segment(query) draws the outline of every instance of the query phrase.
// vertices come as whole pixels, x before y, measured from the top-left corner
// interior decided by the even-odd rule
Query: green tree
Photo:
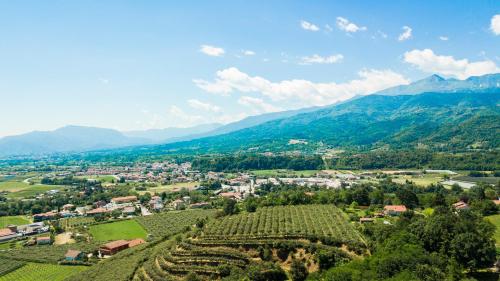
[[[290,272],[291,276],[293,281],[303,281],[307,278],[308,272],[307,268],[306,267],[303,262],[297,259],[294,259],[292,262]]]

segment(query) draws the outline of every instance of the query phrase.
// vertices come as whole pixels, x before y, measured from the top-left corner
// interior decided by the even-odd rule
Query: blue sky
[[[0,112],[0,137],[35,130],[49,130],[69,124],[94,126],[127,130],[187,126],[211,122],[230,122],[250,115],[316,105],[325,105],[392,86],[417,80],[434,73],[461,79],[471,76],[500,71],[500,1],[408,1],[352,1],[234,1],[0,1],[0,99],[3,106]]]

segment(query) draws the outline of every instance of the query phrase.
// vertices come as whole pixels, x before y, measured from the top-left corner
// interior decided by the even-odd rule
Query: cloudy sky
[[[0,137],[35,130],[49,130],[69,124],[93,126],[129,130],[189,126],[212,122],[226,123],[256,114],[332,103],[423,78],[433,73],[460,79],[475,75],[500,72],[500,5],[498,1],[403,1],[396,4],[391,1],[92,1],[0,1]]]

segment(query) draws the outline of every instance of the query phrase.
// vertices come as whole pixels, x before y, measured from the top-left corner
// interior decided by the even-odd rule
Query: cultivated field
[[[181,231],[185,228],[194,225],[198,219],[201,219],[213,217],[216,211],[210,209],[208,210],[194,210],[178,211],[166,212],[144,217],[137,217],[136,220],[152,235],[156,238],[159,238],[170,235],[175,234]]]
[[[200,182],[188,182],[184,183],[176,183],[168,185],[164,185],[156,187],[151,187],[149,188],[145,191],[139,191],[139,194],[143,194],[147,192],[154,193],[168,192],[172,192],[179,191],[184,188],[188,189],[192,189],[200,184],[198,183]]]
[[[4,217],[0,217],[0,228],[3,228],[10,224],[17,225],[22,225],[31,223],[31,222],[27,217],[21,216],[2,216]]]
[[[88,267],[80,266],[66,266],[49,264],[29,263],[3,276],[0,276],[0,281],[31,281],[35,280],[40,281],[61,281],[70,276],[86,269]]]
[[[92,224],[96,222],[94,218],[92,217],[76,217],[72,218],[68,218],[60,219],[60,225],[64,228],[70,228],[77,227],[85,225]]]
[[[232,216],[228,216],[218,220],[215,220],[208,224],[204,237],[206,239],[256,239],[293,238],[328,237],[342,243],[360,243],[362,240],[361,236],[356,230],[348,221],[344,213],[339,209],[332,205],[299,205],[297,206],[288,206],[266,207],[258,209],[255,213],[246,213]]]
[[[65,187],[62,186],[50,185],[44,185],[40,184],[32,185],[24,182],[12,181],[6,181],[4,182],[0,182],[0,192],[4,191],[8,192],[6,197],[11,198],[17,198],[35,196],[50,190],[59,190]]]
[[[147,236],[147,233],[141,225],[135,220],[124,220],[120,221],[100,224],[91,226],[89,231],[95,241],[104,241],[113,240],[143,238],[144,240]]]

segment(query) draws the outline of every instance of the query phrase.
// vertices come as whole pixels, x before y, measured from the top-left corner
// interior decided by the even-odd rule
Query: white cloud
[[[186,112],[177,106],[174,105],[169,108],[167,114],[168,112],[169,121],[176,126],[183,127],[193,126],[204,122],[205,120],[204,116],[190,114]]]
[[[301,58],[301,64],[331,64],[338,63],[343,59],[343,55],[341,54],[336,54],[329,56],[323,57],[317,54],[315,54],[311,56],[306,56]]]
[[[439,36],[439,39],[442,41],[447,41],[450,39],[446,36]]]
[[[189,99],[188,102],[189,106],[195,109],[200,110],[212,112],[220,112],[221,108],[219,106],[213,105],[209,103],[202,102],[196,99]]]
[[[360,27],[357,25],[351,22],[347,19],[342,17],[337,17],[336,22],[338,28],[343,31],[350,33],[358,32],[359,31],[364,31],[368,29],[365,27]]]
[[[348,99],[356,95],[362,95],[369,94],[390,87],[402,84],[406,84],[410,82],[401,75],[390,70],[379,70],[367,69],[361,70],[358,74],[360,79],[356,79],[342,83],[329,82],[325,83],[317,83],[310,81],[301,79],[285,80],[277,82],[272,82],[260,76],[251,76],[234,67],[216,71],[216,78],[214,82],[197,79],[193,80],[196,85],[205,91],[216,94],[229,95],[234,92],[249,93],[259,93],[273,101],[282,101],[292,103],[299,103],[303,106],[314,105],[325,105]]]
[[[500,14],[499,14],[492,16],[490,27],[491,31],[496,35],[500,35]]]
[[[304,20],[303,19],[300,23],[301,27],[305,30],[313,31],[314,32],[319,31],[319,27],[312,23],[308,22]]]
[[[412,28],[408,26],[403,26],[402,29],[403,29],[403,33],[400,34],[398,38],[398,41],[404,41],[410,39],[412,36]]]
[[[262,99],[248,96],[243,96],[239,98],[238,103],[242,105],[246,106],[252,109],[255,114],[264,112],[265,113],[281,111],[283,110],[282,108],[274,106],[274,105],[267,103]]]
[[[225,52],[226,51],[222,48],[208,45],[201,45],[200,48],[200,52],[210,56],[222,56]]]
[[[254,51],[250,50],[242,50],[242,54],[248,56],[252,56],[256,54]]]
[[[473,76],[477,76],[492,73],[499,72],[500,70],[492,60],[486,60],[474,62],[469,62],[468,59],[456,59],[452,56],[447,56],[437,55],[430,49],[419,50],[415,49],[404,54],[404,61],[413,65],[425,72],[441,74],[443,75],[456,77],[460,79],[464,79]]]
[[[326,32],[328,32],[328,33],[333,31],[333,28],[328,24],[326,24],[325,27]]]

